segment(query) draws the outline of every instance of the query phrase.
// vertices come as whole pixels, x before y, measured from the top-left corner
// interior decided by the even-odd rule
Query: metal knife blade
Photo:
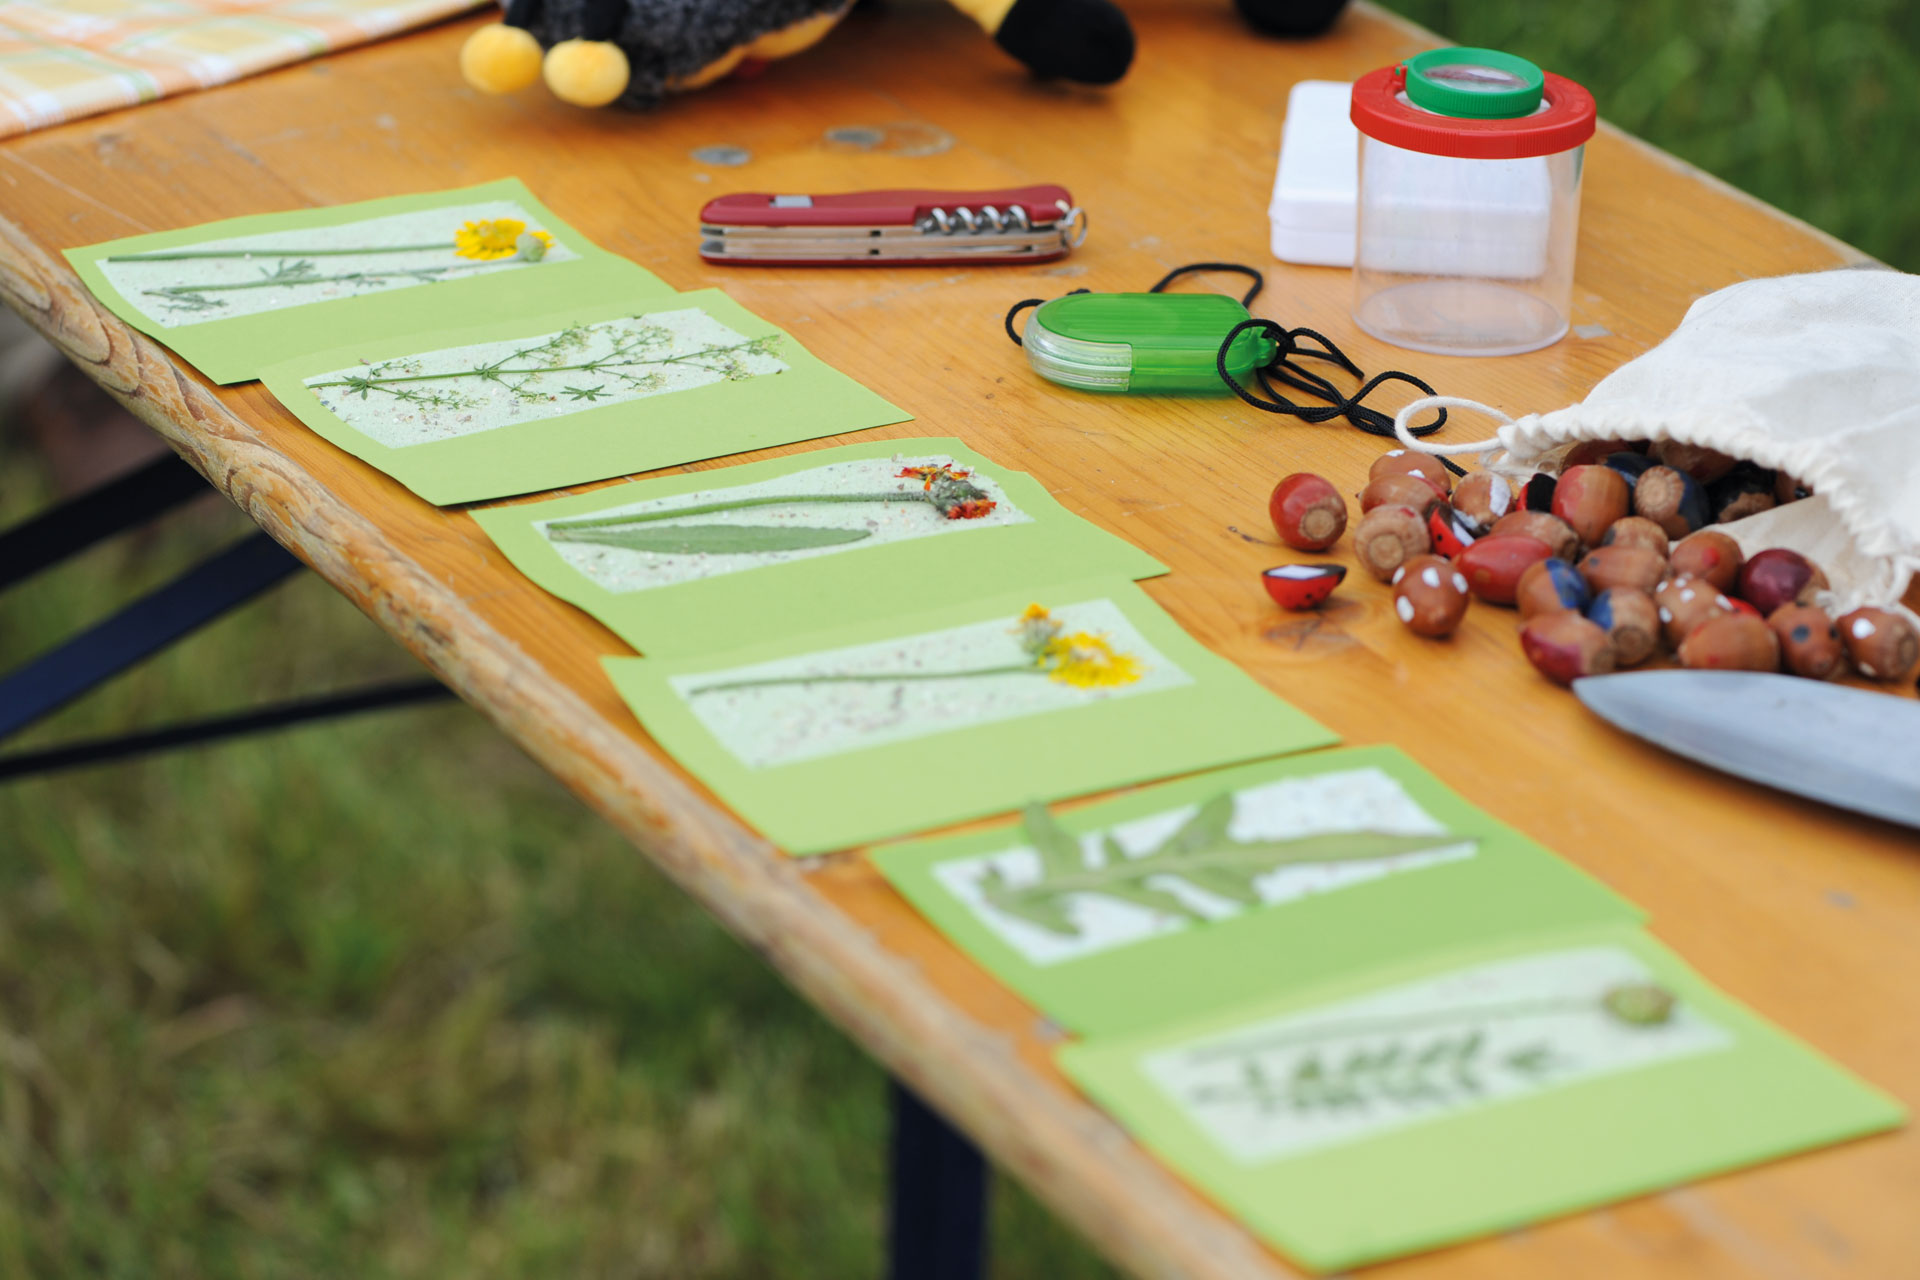
[[[1677,754],[1758,783],[1920,829],[1920,702],[1791,676],[1744,672],[1657,670],[1577,679],[1572,690],[1590,710],[1622,729]]]

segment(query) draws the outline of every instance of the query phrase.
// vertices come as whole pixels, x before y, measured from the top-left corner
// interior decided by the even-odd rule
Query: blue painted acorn
[[[1631,487],[1645,472],[1661,464],[1655,459],[1645,454],[1634,452],[1615,452],[1602,459],[1602,464],[1622,475]]]
[[[1596,595],[1585,610],[1586,617],[1607,632],[1613,644],[1617,666],[1633,666],[1651,656],[1658,645],[1662,632],[1657,606],[1649,593],[1630,587],[1612,587]]]
[[[1633,513],[1651,520],[1662,527],[1671,538],[1681,538],[1713,522],[1713,515],[1705,489],[1693,476],[1665,465],[1649,468],[1638,478],[1633,491]]]
[[[1562,558],[1549,558],[1529,566],[1518,581],[1515,601],[1523,621],[1539,614],[1565,610],[1584,611],[1591,599],[1591,592],[1586,580],[1572,563]]]

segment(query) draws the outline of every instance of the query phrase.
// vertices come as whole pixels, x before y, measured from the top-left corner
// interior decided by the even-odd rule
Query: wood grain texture
[[[1256,572],[1287,557],[1264,520],[1265,492],[1282,473],[1313,468],[1353,491],[1379,444],[1353,430],[1270,419],[1229,400],[1154,401],[1073,396],[1036,380],[998,326],[1011,300],[1079,288],[1138,289],[1187,260],[1234,258],[1270,269],[1259,313],[1335,335],[1365,368],[1409,367],[1442,389],[1519,412],[1561,406],[1669,331],[1693,297],[1741,278],[1854,263],[1860,255],[1610,129],[1589,147],[1574,322],[1600,334],[1496,362],[1417,356],[1370,342],[1347,322],[1348,273],[1270,264],[1265,214],[1286,91],[1299,78],[1344,79],[1427,45],[1432,37],[1361,7],[1326,40],[1294,46],[1249,36],[1223,0],[1146,0],[1132,6],[1142,51],[1129,81],[1105,94],[1031,83],[956,13],[926,5],[858,15],[809,55],[641,117],[575,111],[542,94],[483,99],[458,84],[459,23],[212,91],[14,139],[0,147],[0,293],[212,480],[588,802],[881,1061],[944,1111],[1122,1267],[1150,1277],[1281,1277],[1294,1272],[1142,1152],[1056,1074],[1046,1023],[929,928],[854,852],[800,866],[783,858],[657,751],[608,688],[596,659],[625,649],[606,631],[517,576],[463,512],[435,510],[306,431],[255,384],[217,392],[94,304],[52,251],[138,231],[517,176],[580,230],[685,289],[717,285],[919,419],[867,437],[947,433],[1044,481],[1067,507],[1141,545],[1174,568],[1147,589],[1199,638],[1355,743],[1396,742],[1473,800],[1564,854],[1652,912],[1654,931],[1730,992],[1910,1103],[1920,1096],[1920,868],[1912,836],[1707,774],[1615,733],[1538,680],[1517,654],[1511,613],[1478,608],[1451,642],[1419,642],[1392,620],[1387,594],[1358,573],[1323,616],[1283,616],[1266,603]],[[1920,1140],[1904,1134],[1830,1150],[1373,1270],[1422,1280],[1897,1276],[1920,1258]],[[1063,181],[1092,214],[1092,238],[1068,261],[1043,269],[760,270],[708,267],[693,254],[695,211],[724,190],[828,191],[899,185],[995,186]],[[906,149],[840,149],[824,133],[841,125],[887,126]],[[747,166],[716,170],[690,153],[723,142],[751,152]]]

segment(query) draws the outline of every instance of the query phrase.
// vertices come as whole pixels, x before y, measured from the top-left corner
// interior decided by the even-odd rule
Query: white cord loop
[[[1412,401],[1397,412],[1393,422],[1394,434],[1406,449],[1438,456],[1453,456],[1474,453],[1484,454],[1496,449],[1512,449],[1505,430],[1515,421],[1500,409],[1472,400],[1453,396],[1433,395]],[[1464,443],[1442,444],[1420,439],[1410,429],[1411,420],[1418,414],[1436,408],[1470,410],[1498,420],[1502,429],[1489,439]]]

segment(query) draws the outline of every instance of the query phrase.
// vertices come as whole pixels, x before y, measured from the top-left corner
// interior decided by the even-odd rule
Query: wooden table
[[[1194,634],[1354,743],[1397,742],[1453,786],[1651,910],[1653,931],[1734,995],[1912,1104],[1920,1092],[1920,863],[1912,836],[1696,770],[1612,731],[1539,679],[1517,655],[1511,614],[1481,607],[1450,643],[1419,642],[1393,621],[1385,593],[1362,580],[1321,617],[1285,617],[1265,602],[1255,574],[1281,559],[1263,510],[1278,475],[1311,468],[1355,489],[1379,443],[1350,429],[1269,418],[1227,399],[1107,399],[1064,393],[1038,380],[998,329],[1011,300],[1083,286],[1135,290],[1187,260],[1238,259],[1271,269],[1260,313],[1337,335],[1364,368],[1411,367],[1443,390],[1522,411],[1558,407],[1668,332],[1694,297],[1739,279],[1859,262],[1859,253],[1604,127],[1589,149],[1572,338],[1527,357],[1479,361],[1418,356],[1369,342],[1347,320],[1348,273],[1271,264],[1265,215],[1285,94],[1298,78],[1349,78],[1435,41],[1365,6],[1323,41],[1291,46],[1252,37],[1222,1],[1134,0],[1141,52],[1131,77],[1111,93],[1036,84],[951,11],[919,6],[857,16],[809,55],[641,117],[570,110],[538,91],[486,100],[459,84],[454,58],[470,24],[459,23],[222,88],[21,137],[0,146],[0,288],[17,308],[209,478],[613,824],[864,1046],[1124,1268],[1156,1277],[1273,1277],[1293,1270],[1146,1154],[1061,1079],[1045,1022],[927,926],[855,852],[797,864],[747,829],[652,745],[606,683],[596,659],[624,648],[600,626],[521,579],[460,510],[435,510],[302,428],[255,383],[218,392],[89,301],[55,249],[229,216],[358,200],[516,175],[579,229],[684,289],[716,285],[919,418],[879,434],[950,434],[1041,479],[1067,506],[1162,557],[1174,571],[1145,588]],[[1375,1270],[1427,1280],[1899,1276],[1920,1270],[1920,1137],[1911,1132],[1820,1152]],[[1001,186],[1063,181],[1092,213],[1092,239],[1052,269],[722,271],[692,253],[695,210],[726,189],[829,190],[900,185]],[[827,130],[884,125],[877,148],[838,147]],[[692,153],[719,143],[752,153],[744,167],[715,168]]]

